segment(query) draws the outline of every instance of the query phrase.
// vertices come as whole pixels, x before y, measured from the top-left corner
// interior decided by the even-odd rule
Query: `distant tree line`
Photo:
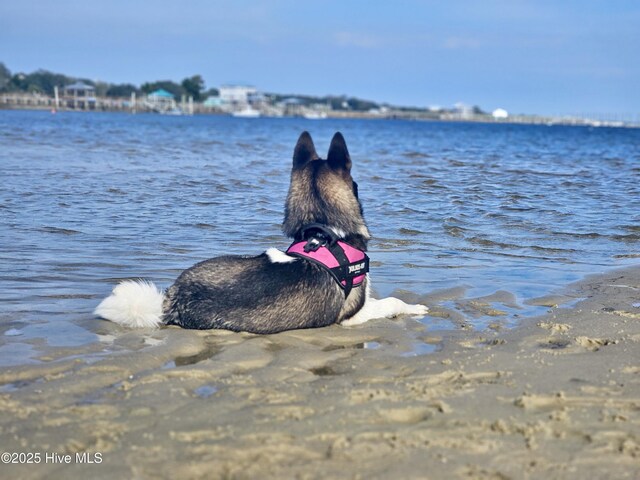
[[[372,101],[359,99],[354,97],[348,97],[344,95],[338,96],[327,96],[319,97],[313,96],[288,94],[290,95],[270,93],[266,95],[275,102],[284,101],[291,98],[295,98],[302,106],[309,106],[315,104],[320,104],[329,105],[334,110],[342,110],[365,111],[373,109],[379,109],[382,105]]]
[[[204,80],[201,75],[194,75],[194,76],[186,78],[179,84],[169,80],[165,80],[143,83],[140,88],[140,91],[145,94],[148,94],[159,89],[162,89],[172,94],[178,100],[183,95],[192,96],[195,101],[200,101],[205,99],[209,96],[217,96],[219,92],[214,88],[206,90]]]
[[[168,80],[144,83],[139,87],[129,83],[119,84],[113,84],[105,82],[94,81],[85,78],[71,77],[41,69],[31,73],[13,73],[0,61],[0,92],[14,92],[39,93],[54,96],[54,87],[62,88],[73,83],[80,82],[93,86],[97,96],[105,97],[129,97],[132,93],[141,94],[148,94],[160,88],[172,93],[178,101],[184,95],[193,97],[195,101],[200,101],[211,95],[218,95],[217,89],[205,90],[205,82],[201,75],[196,75],[186,78],[179,83]]]
[[[42,93],[50,96],[54,95],[54,87],[58,86],[60,90],[65,86],[78,82],[82,82],[94,86],[97,96],[119,98],[130,97],[133,92],[137,95],[148,94],[159,89],[163,89],[172,94],[179,101],[183,95],[192,96],[195,101],[201,101],[210,96],[217,96],[219,92],[216,88],[206,89],[204,80],[200,74],[185,78],[179,83],[169,80],[161,80],[153,82],[145,82],[139,87],[129,83],[117,84],[95,81],[83,78],[71,77],[41,69],[31,73],[13,73],[0,61],[0,93],[9,92]],[[334,110],[366,111],[391,106],[353,97],[341,96],[326,96],[320,97],[304,95],[286,95],[273,93],[265,95],[276,103],[294,97],[301,105],[308,106],[314,104],[321,104],[328,105]],[[475,106],[471,109],[474,114],[486,114],[479,107]],[[402,111],[421,110],[411,107],[392,107]],[[444,109],[440,111],[454,111]]]
[[[195,101],[201,101],[210,96],[216,96],[220,93],[214,88],[206,89],[205,82],[201,75],[194,75],[184,79],[179,83],[169,80],[160,80],[152,82],[145,82],[139,87],[129,83],[117,84],[95,81],[86,78],[72,77],[42,69],[29,73],[13,73],[0,61],[0,92],[14,92],[37,93],[53,96],[55,85],[61,90],[65,86],[78,82],[84,83],[94,87],[97,96],[103,97],[122,98],[130,97],[132,93],[139,95],[145,95],[157,90],[162,89],[170,93],[178,100],[184,95],[193,97]],[[298,95],[268,94],[267,96],[276,102],[289,98],[294,97],[303,105],[320,104],[330,105],[333,110],[343,110],[364,111],[381,107],[377,103],[352,97],[342,96],[329,96],[321,97]]]

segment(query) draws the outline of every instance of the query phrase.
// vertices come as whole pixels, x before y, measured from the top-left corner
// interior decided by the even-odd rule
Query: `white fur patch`
[[[333,231],[340,239],[344,239],[346,236],[347,235],[345,231],[336,227],[329,227],[329,229]]]
[[[96,307],[94,314],[111,321],[132,328],[156,327],[162,324],[162,307],[164,295],[153,283],[143,280],[134,281],[128,280],[121,283],[114,288],[112,294],[106,298]]]
[[[289,263],[298,259],[296,257],[290,256],[283,252],[275,248],[269,248],[265,252],[272,263]]]
[[[427,306],[419,304],[414,305],[408,304],[397,298],[391,297],[379,300],[375,299],[370,296],[370,280],[367,285],[365,305],[352,317],[340,323],[344,326],[352,326],[361,324],[375,318],[389,318],[404,314],[415,316],[423,316],[427,314],[429,310]]]

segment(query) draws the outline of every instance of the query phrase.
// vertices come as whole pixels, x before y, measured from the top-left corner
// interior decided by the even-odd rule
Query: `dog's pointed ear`
[[[332,169],[343,169],[349,172],[352,164],[348,150],[344,138],[340,132],[336,132],[331,142],[327,158],[329,165]]]
[[[318,158],[313,141],[310,135],[306,130],[300,136],[294,150],[293,161],[293,167],[298,168],[304,166],[308,162]]]

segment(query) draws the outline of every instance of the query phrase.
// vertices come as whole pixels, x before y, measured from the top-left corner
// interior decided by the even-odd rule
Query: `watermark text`
[[[101,464],[103,460],[103,455],[99,452],[78,452],[74,454],[64,454],[53,452],[5,452],[0,455],[0,459],[3,464]]]

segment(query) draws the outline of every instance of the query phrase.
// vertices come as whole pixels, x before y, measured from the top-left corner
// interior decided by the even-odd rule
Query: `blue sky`
[[[640,115],[640,1],[560,0],[472,0],[372,2],[355,0],[311,2],[287,0],[263,2],[253,1],[186,0],[181,1],[5,0],[0,1],[0,59],[12,72],[42,69],[116,83],[177,79],[201,73],[209,87],[233,82],[253,84],[263,91],[320,95],[343,94],[401,105],[450,106],[459,101],[491,110],[500,106],[514,113]]]

